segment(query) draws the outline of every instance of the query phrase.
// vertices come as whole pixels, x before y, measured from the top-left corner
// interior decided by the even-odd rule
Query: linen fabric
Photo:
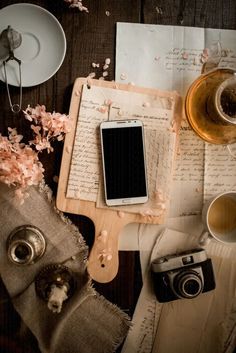
[[[45,186],[40,189],[32,186],[29,191],[29,196],[21,206],[15,197],[14,190],[0,182],[0,256],[0,266],[1,276],[15,308],[20,315],[23,321],[37,339],[40,351],[44,353],[95,353],[109,353],[114,351],[121,343],[126,335],[130,325],[130,318],[117,307],[98,294],[93,288],[89,277],[86,268],[88,250],[85,242],[77,227],[70,222],[64,215],[55,208],[50,200],[51,196],[50,189]],[[75,293],[63,305],[62,310],[59,314],[53,313],[47,307],[47,302],[36,295],[34,279],[45,266],[56,263],[65,265],[72,271],[76,284]],[[29,224],[38,227],[44,234],[46,241],[46,252],[35,264],[25,265],[16,265],[8,259],[6,248],[8,236],[15,227]]]

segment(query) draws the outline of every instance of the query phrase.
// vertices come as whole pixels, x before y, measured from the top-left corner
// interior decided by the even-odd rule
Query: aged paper
[[[200,294],[196,299],[183,299],[165,303],[159,303],[156,299],[152,284],[152,279],[150,275],[150,263],[155,258],[198,247],[198,232],[193,234],[192,229],[195,229],[195,216],[190,216],[188,223],[183,232],[167,228],[163,230],[163,226],[158,226],[159,230],[154,237],[154,230],[158,227],[149,225],[139,225],[141,240],[144,244],[140,244],[141,249],[147,250],[149,245],[150,252],[149,261],[146,261],[146,266],[144,284],[133,317],[134,325],[129,332],[121,353],[135,352],[140,353],[157,353],[161,352],[176,353],[203,352],[232,353],[235,347],[236,331],[235,321],[236,317],[235,310],[236,301],[234,291],[236,280],[235,263],[235,248],[220,244],[214,241],[210,242],[206,249],[208,256],[212,258],[217,285],[215,290]],[[151,232],[152,242],[147,241]],[[225,273],[230,273],[226,278]]]
[[[97,207],[105,207],[101,191],[99,194],[99,186],[101,184],[101,156],[99,132],[99,126],[102,121],[109,120],[121,120],[127,118],[132,118],[141,120],[144,126],[147,156],[148,184],[150,198],[150,202],[144,206],[123,206],[121,210],[137,213],[152,209],[155,209],[151,215],[159,215],[165,211],[159,204],[157,198],[161,195],[162,199],[169,200],[171,175],[176,146],[176,131],[173,129],[175,100],[172,96],[149,95],[115,89],[93,86],[90,89],[84,84],[82,94],[78,120],[73,149],[66,196],[70,198],[76,198],[89,201],[97,202]]]
[[[204,61],[204,55],[203,50],[206,48],[210,49],[215,43],[219,42],[222,49],[220,64],[221,67],[236,68],[236,53],[235,30],[209,29],[179,26],[154,25],[144,24],[118,23],[117,28],[116,55],[116,81],[125,83],[132,82],[137,85],[149,87],[153,87],[168,90],[177,90],[181,95],[185,95],[186,91],[195,78],[201,73],[202,65]]]
[[[195,247],[197,242],[195,238],[187,235],[187,234],[169,229],[166,228],[159,233],[156,238],[150,249],[152,254],[150,260],[147,265],[146,275],[139,299],[133,317],[134,325],[129,332],[124,344],[122,351],[122,353],[128,353],[132,352],[143,353],[151,353],[156,334],[163,305],[157,301],[153,290],[152,281],[150,274],[150,262],[156,257],[163,256],[170,252],[169,251],[173,253],[173,249],[177,249],[181,251]],[[148,238],[146,231],[146,236],[142,239]],[[142,249],[144,247],[140,244]]]
[[[204,178],[204,148],[205,144],[204,141],[196,137],[194,132],[187,124],[182,124],[179,135],[179,146],[177,154],[171,187],[171,199],[169,216],[172,217],[179,216],[196,215],[200,213],[203,200]]]
[[[225,67],[236,68],[236,44],[235,39],[236,31],[232,30],[210,29],[175,26],[117,23],[116,62],[116,82],[132,82],[138,85],[170,90],[176,90],[184,97],[188,88],[201,73],[202,66],[204,62],[204,48],[211,49],[218,42],[221,47],[221,59],[219,65]],[[194,132],[190,130],[187,122],[183,120],[180,135],[180,146],[175,165],[176,167],[173,177],[170,216],[173,217],[200,213],[202,208],[204,184],[204,158],[205,144]],[[215,192],[220,192],[221,188],[215,188]],[[223,145],[219,147],[220,151],[224,149]],[[212,165],[208,164],[208,172]],[[209,193],[205,190],[204,194]]]
[[[209,144],[205,144],[205,164],[204,187],[204,201],[205,201],[215,196],[219,193],[233,190],[236,191],[236,158],[233,158],[229,153],[227,146],[222,146]]]
[[[201,219],[200,215],[203,201],[216,193],[223,191],[225,187],[235,190],[235,162],[229,155],[226,147],[207,144],[198,137],[189,127],[184,120],[180,133],[180,144],[173,177],[170,216],[182,216],[175,219],[176,223],[171,224],[171,217],[167,221],[167,227],[190,234],[178,234],[172,230],[167,231],[166,241],[161,242],[160,236],[163,226],[149,225],[129,225],[121,234],[121,246],[131,249],[133,237],[141,253],[142,274],[147,276],[133,317],[134,327],[130,331],[124,345],[122,353],[136,352],[142,353],[179,352],[194,352],[195,347],[201,352],[233,352],[236,340],[235,311],[235,298],[227,299],[232,293],[225,288],[232,289],[235,281],[235,272],[230,264],[233,259],[234,249],[211,242],[207,248],[208,254],[213,257],[216,266],[217,286],[217,291],[199,297],[199,304],[202,315],[199,319],[200,327],[195,320],[194,302],[188,303],[190,307],[183,311],[183,301],[161,305],[156,301],[150,282],[149,272],[150,258],[148,247],[152,248],[155,236],[157,240],[155,256],[178,250],[184,244],[191,248],[198,246],[197,239],[202,229]],[[215,43],[220,42],[222,49],[220,67],[236,68],[236,52],[235,31],[231,30],[210,29],[183,27],[118,23],[117,28],[116,71],[116,81],[121,82],[131,82],[138,85],[170,90],[178,90],[184,97],[190,84],[200,75],[204,59],[203,50],[210,47]],[[206,311],[206,303],[200,304],[205,296],[210,296],[214,305]],[[208,330],[206,336],[202,330],[202,320],[209,311],[209,323],[204,325]],[[213,328],[217,335],[212,341],[212,326],[221,315],[219,326]],[[196,217],[196,222],[187,227],[183,220]],[[196,345],[190,331],[201,335]],[[189,323],[182,333],[181,329],[184,322]],[[124,244],[129,234],[129,244]],[[225,279],[226,272],[231,274]],[[162,311],[164,306],[169,310]],[[227,310],[222,311],[227,304]],[[179,322],[173,321],[179,318]],[[215,343],[216,347],[212,348]]]

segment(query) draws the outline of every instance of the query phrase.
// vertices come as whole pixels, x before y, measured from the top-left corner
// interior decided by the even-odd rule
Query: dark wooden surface
[[[34,107],[37,103],[46,105],[48,111],[57,111],[61,113],[68,113],[71,93],[73,84],[76,77],[85,77],[92,71],[91,62],[103,63],[106,57],[111,59],[108,80],[114,80],[115,62],[115,50],[116,22],[129,22],[172,25],[236,29],[236,0],[95,0],[83,0],[83,4],[89,8],[89,13],[80,12],[76,9],[69,9],[67,4],[62,0],[13,1],[3,0],[0,4],[0,8],[14,3],[29,2],[42,6],[55,15],[63,26],[67,40],[67,51],[65,59],[59,71],[48,81],[38,86],[23,89],[23,109],[29,104]],[[141,286],[139,259],[137,252],[120,252],[120,266],[118,275],[113,281],[107,284],[94,283],[97,290],[114,303],[118,304],[127,313],[132,314],[136,303]],[[0,285],[0,352],[21,352],[22,343],[15,346],[13,338],[16,338],[20,320],[12,307],[3,284]],[[26,138],[30,137],[29,130],[21,116],[15,116],[9,109],[5,85],[0,81],[0,132],[6,136],[8,127],[17,127],[18,131],[26,136]],[[45,175],[46,181],[56,194],[57,185],[53,181],[53,176],[59,174],[62,146],[59,142],[55,146],[55,152],[51,154],[41,153],[40,158],[45,168]],[[94,234],[93,224],[83,217],[71,215],[73,222],[79,226],[87,242],[91,246]],[[17,98],[18,90],[11,86],[12,96]],[[106,11],[110,11],[110,16],[106,16]],[[4,345],[9,347],[4,351]],[[27,352],[26,347],[22,351]]]

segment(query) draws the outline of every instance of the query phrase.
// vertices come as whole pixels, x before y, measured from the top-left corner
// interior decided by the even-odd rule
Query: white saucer
[[[26,3],[21,3],[8,6],[0,10],[0,34],[9,25],[22,35],[22,43],[14,52],[15,57],[22,61],[21,67],[22,75],[22,87],[28,87],[40,84],[52,77],[59,69],[64,59],[66,51],[66,38],[62,27],[56,18],[50,12],[39,6]],[[18,64],[14,61],[10,60],[7,64],[7,77],[9,85],[19,86],[19,69]],[[6,58],[0,58],[0,80],[5,81],[3,66],[3,60]]]

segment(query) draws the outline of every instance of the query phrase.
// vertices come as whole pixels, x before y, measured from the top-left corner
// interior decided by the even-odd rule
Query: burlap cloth
[[[15,191],[0,182],[0,266],[1,276],[10,296],[14,306],[24,322],[36,338],[40,349],[42,353],[104,353],[114,352],[121,343],[126,335],[130,325],[129,317],[99,294],[93,289],[86,270],[87,248],[82,236],[76,227],[59,213],[48,200],[49,190],[45,187],[41,189],[30,187],[29,196],[25,201],[23,205],[19,205],[14,196]],[[70,299],[63,304],[61,313],[52,313],[47,307],[47,303],[36,295],[34,280],[39,271],[47,265],[54,263],[62,264],[70,268],[76,281],[76,290]],[[47,245],[45,254],[34,264],[26,266],[18,266],[8,260],[6,249],[6,241],[11,231],[15,228],[26,224],[30,224],[36,226],[44,233]]]

